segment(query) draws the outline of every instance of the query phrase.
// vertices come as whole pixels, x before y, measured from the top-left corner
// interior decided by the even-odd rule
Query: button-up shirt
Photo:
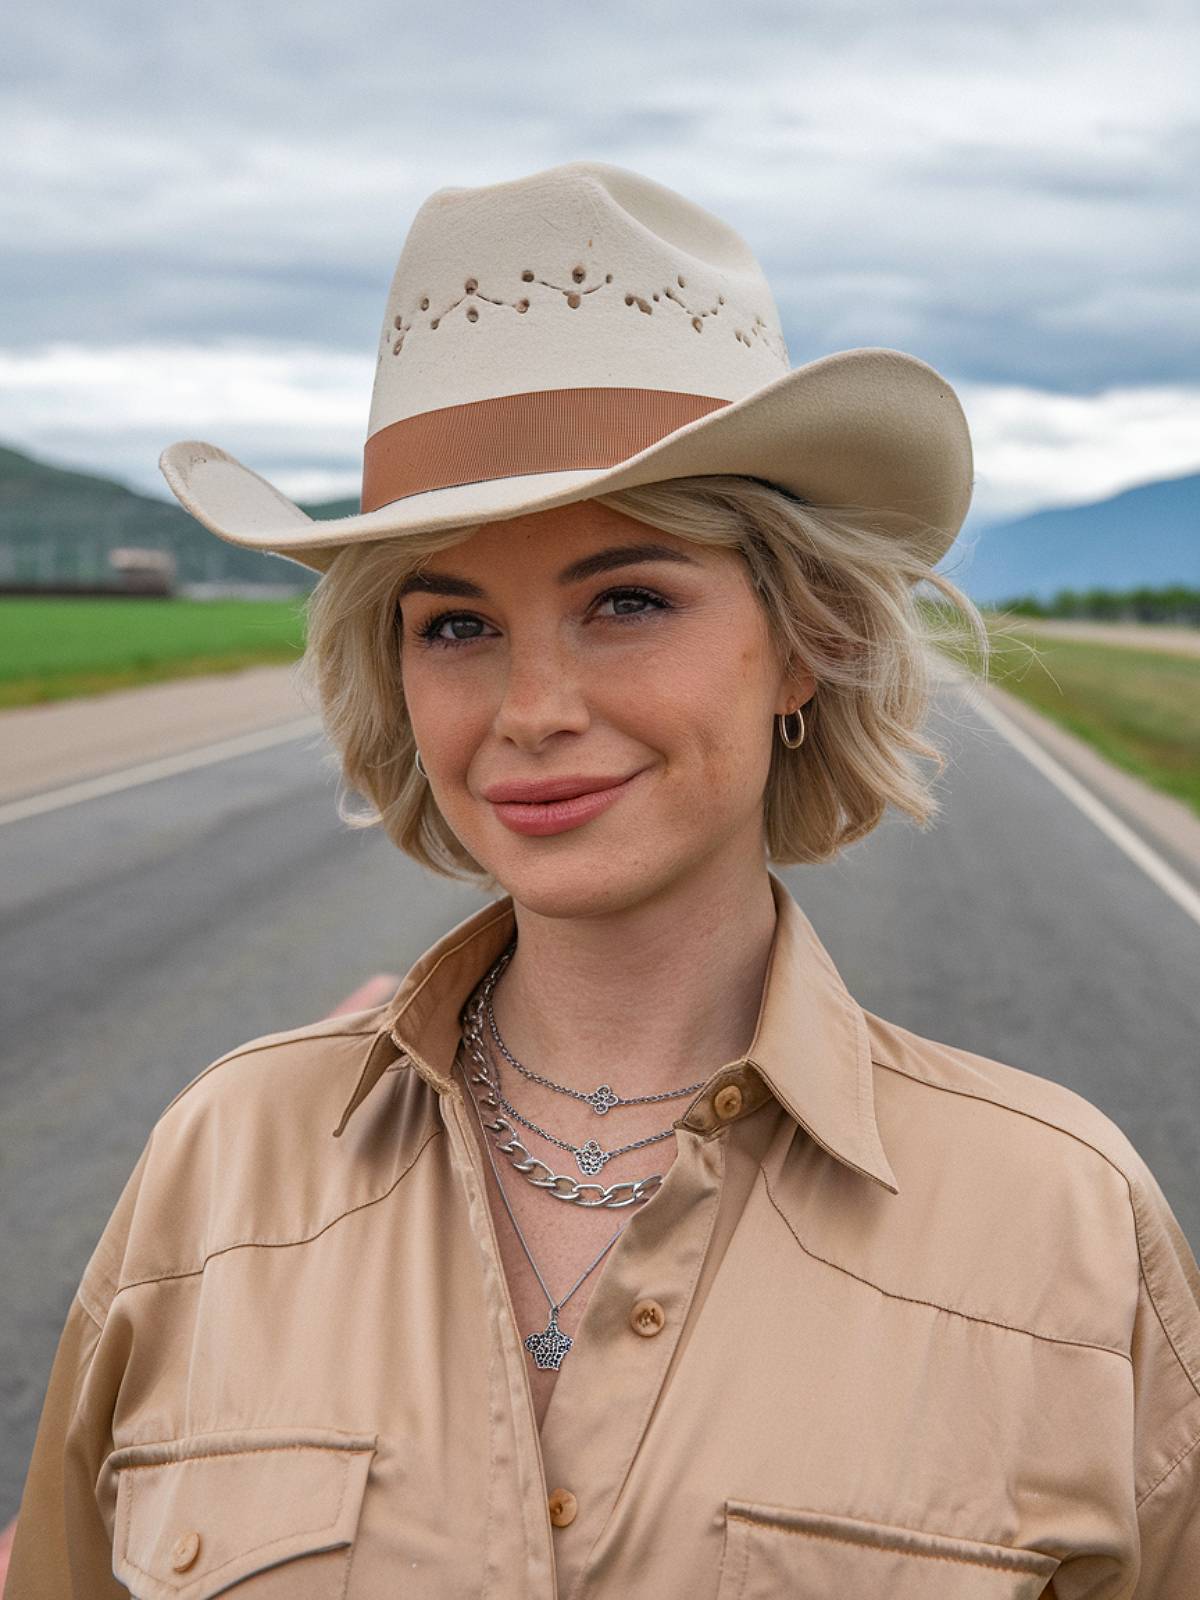
[[[603,1260],[540,1430],[486,1186],[480,1134],[456,1070],[464,1002],[514,934],[512,899],[495,900],[437,940],[384,1006],[257,1039],[212,1062],[159,1117],[82,1278],[57,1350],[19,1516],[7,1600],[335,1596],[348,1600],[485,1595],[507,1600],[628,1600],[629,1595],[746,1600],[793,1595],[911,1600],[1193,1600],[1200,1591],[1200,1271],[1154,1177],[1116,1125],[1084,1098],[1044,1078],[915,1034],[858,1006],[790,891],[771,873],[777,918],[754,1036],[745,1056],[715,1069],[673,1124],[677,1154]]]

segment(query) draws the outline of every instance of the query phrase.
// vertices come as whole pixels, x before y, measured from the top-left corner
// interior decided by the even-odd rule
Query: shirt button
[[[738,1115],[742,1107],[743,1099],[742,1092],[736,1083],[728,1083],[715,1095],[713,1104],[718,1116],[723,1120],[728,1120]]]
[[[189,1568],[196,1560],[200,1545],[200,1535],[195,1531],[189,1531],[179,1536],[171,1550],[171,1566],[174,1571],[181,1572]]]
[[[652,1299],[642,1299],[635,1304],[630,1315],[631,1326],[638,1334],[649,1337],[658,1333],[665,1324],[665,1313],[660,1303]]]
[[[571,1491],[562,1488],[553,1490],[548,1499],[549,1513],[552,1524],[557,1527],[567,1527],[576,1517],[578,1504],[576,1497]]]

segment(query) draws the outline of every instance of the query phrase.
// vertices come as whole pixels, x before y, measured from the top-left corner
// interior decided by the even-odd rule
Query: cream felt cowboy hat
[[[749,246],[729,225],[691,200],[636,172],[602,162],[574,161],[504,183],[437,190],[417,209],[395,270],[383,319],[364,455],[360,513],[315,521],[271,484],[216,445],[190,439],[167,446],[158,464],[185,509],[221,538],[323,571],[342,546],[431,529],[500,520],[663,479],[702,474],[740,474],[768,480],[812,504],[864,509],[886,528],[890,517],[931,565],[951,546],[970,505],[973,465],[969,429],[955,391],[929,364],[888,347],[841,350],[792,369],[771,289]]]

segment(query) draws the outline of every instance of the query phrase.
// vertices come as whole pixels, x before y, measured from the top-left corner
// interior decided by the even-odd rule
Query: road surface
[[[401,973],[432,940],[483,902],[472,890],[440,882],[400,856],[379,832],[351,832],[336,820],[333,775],[320,764],[324,745],[312,734],[0,824],[0,968],[4,981],[0,1101],[3,1177],[0,1187],[0,1527],[15,1513],[57,1337],[83,1267],[156,1118],[175,1093],[218,1055],[253,1036],[318,1018],[373,972]],[[1195,1248],[1200,1244],[1200,1107],[1196,1088],[1200,1026],[1200,882],[1162,873],[1095,809],[1086,809],[951,683],[944,684],[932,730],[951,758],[938,787],[945,815],[927,835],[892,817],[835,865],[781,870],[862,1005],[911,1029],[1067,1083],[1115,1118],[1150,1164]]]

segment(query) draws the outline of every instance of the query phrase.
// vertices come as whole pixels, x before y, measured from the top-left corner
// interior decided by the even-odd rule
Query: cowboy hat
[[[187,439],[164,448],[158,465],[179,502],[201,523],[232,544],[269,551],[321,572],[344,545],[432,529],[506,519],[649,482],[698,474],[739,474],[765,479],[811,504],[860,509],[919,529],[911,538],[931,565],[951,546],[966,514],[972,491],[972,448],[963,410],[953,389],[936,370],[912,355],[886,348],[839,350],[792,369],[772,293],[751,249],[729,225],[687,198],[636,172],[599,161],[574,161],[504,183],[437,190],[417,210],[395,269],[378,346],[358,514],[318,521],[244,464],[213,444]]]

